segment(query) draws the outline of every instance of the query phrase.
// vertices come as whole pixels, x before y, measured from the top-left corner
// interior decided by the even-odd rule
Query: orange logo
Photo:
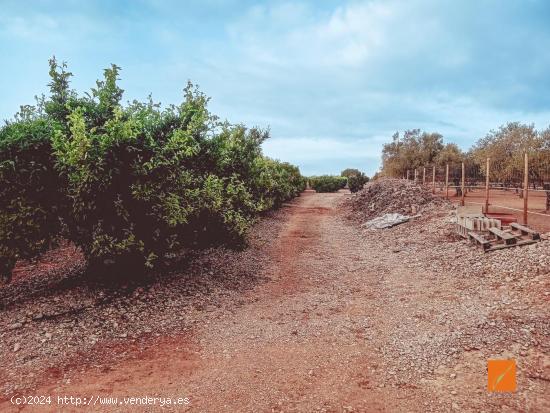
[[[516,378],[516,364],[515,360],[488,360],[488,391],[493,392],[515,392],[517,387]]]

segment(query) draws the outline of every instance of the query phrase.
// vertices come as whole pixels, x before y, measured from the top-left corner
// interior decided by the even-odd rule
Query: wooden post
[[[525,152],[525,169],[523,172],[523,222],[526,226],[527,224],[527,200],[529,197],[529,159],[527,155],[527,152]]]
[[[449,187],[448,183],[449,177],[449,164],[446,164],[446,176],[445,180],[446,194],[446,198],[449,199]]]
[[[414,174],[414,181],[416,184],[417,180],[417,170],[415,167]]]
[[[425,185],[426,181],[426,169],[427,168],[423,167],[423,185]]]
[[[486,163],[486,185],[485,204],[485,213],[488,213],[489,209],[489,188],[490,180],[489,176],[490,172],[490,158],[487,158]]]
[[[436,174],[436,168],[434,164],[433,168],[432,179],[432,193],[435,194],[436,188],[436,184],[435,180]]]
[[[406,175],[406,179],[409,180],[409,172],[411,172],[407,169]]]
[[[546,211],[549,212],[550,212],[550,183],[544,183],[543,186],[543,188],[546,192]]]
[[[463,161],[462,163],[462,174],[461,193],[461,205],[464,206],[465,204],[465,165]]]

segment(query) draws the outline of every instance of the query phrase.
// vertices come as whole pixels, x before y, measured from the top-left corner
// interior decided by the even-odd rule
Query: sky
[[[124,100],[145,100],[150,93],[161,104],[180,103],[184,86],[189,79],[211,98],[210,110],[225,120],[270,129],[272,137],[264,145],[264,154],[298,165],[303,174],[335,174],[348,167],[358,168],[370,175],[378,171],[382,146],[395,132],[415,128],[443,134],[446,142],[455,142],[465,150],[490,131],[509,121],[532,123],[540,129],[550,126],[550,1],[540,0],[457,0],[283,1],[222,0],[164,1],[160,0],[104,1],[87,0],[23,1],[0,0],[0,119],[11,119],[22,104],[33,104],[34,96],[47,92],[49,58],[54,55],[59,61],[66,61],[74,75],[72,85],[79,92],[89,90],[112,62],[122,67],[120,85],[125,91]]]

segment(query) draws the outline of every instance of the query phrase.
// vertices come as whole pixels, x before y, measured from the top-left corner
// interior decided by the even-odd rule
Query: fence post
[[[432,179],[432,193],[435,194],[436,188],[435,178],[436,176],[436,168],[434,164],[433,168]]]
[[[414,174],[414,181],[416,184],[417,180],[417,170],[415,167]]]
[[[487,158],[486,163],[486,185],[485,204],[485,211],[483,212],[488,213],[489,211],[489,188],[490,180],[489,176],[490,172],[490,158]]]
[[[406,175],[406,179],[409,180],[409,172],[411,172],[407,169]]]
[[[529,159],[527,155],[527,152],[525,152],[525,169],[523,172],[523,222],[526,226],[527,224],[527,200],[529,196]]]
[[[426,181],[426,169],[427,168],[423,167],[423,185],[425,185]]]
[[[462,174],[461,193],[461,206],[464,206],[465,204],[465,165],[463,161],[462,163]]]
[[[449,199],[449,187],[448,183],[449,177],[449,164],[446,164],[446,176],[445,180],[446,194],[446,199]]]

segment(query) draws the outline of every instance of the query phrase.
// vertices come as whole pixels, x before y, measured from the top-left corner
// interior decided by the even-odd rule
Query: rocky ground
[[[277,234],[282,224],[279,212],[263,218],[250,234],[248,248],[242,252],[219,248],[191,254],[174,263],[174,270],[160,274],[153,274],[135,281],[118,280],[111,283],[107,280],[96,281],[92,274],[85,274],[82,256],[73,246],[65,244],[55,250],[49,252],[36,262],[20,262],[16,268],[12,284],[0,288],[0,364],[4,367],[0,373],[0,391],[5,396],[34,388],[40,383],[64,378],[69,371],[80,370],[80,366],[109,362],[120,354],[111,350],[129,345],[146,346],[147,340],[174,334],[185,334],[216,308],[224,306],[224,297],[236,292],[236,296],[258,284],[267,281],[262,271],[268,261],[260,252]]]
[[[550,250],[549,234],[543,234],[543,242],[524,247],[507,249],[484,254],[453,232],[454,208],[444,201],[431,202],[429,191],[418,187],[413,191],[407,191],[413,184],[389,180],[381,184],[376,184],[344,203],[349,219],[356,224],[371,216],[357,211],[357,205],[369,192],[377,195],[367,198],[374,206],[381,201],[380,193],[388,200],[388,193],[406,194],[396,203],[398,212],[411,213],[411,208],[424,213],[420,218],[393,228],[381,231],[363,230],[365,247],[385,251],[376,258],[390,270],[385,279],[389,282],[393,277],[398,284],[389,284],[387,293],[399,298],[399,292],[410,291],[410,296],[400,298],[408,314],[403,321],[403,313],[389,314],[401,326],[396,332],[394,345],[384,348],[383,352],[387,360],[397,360],[396,367],[402,374],[395,374],[407,383],[421,372],[420,382],[441,392],[438,404],[450,391],[453,401],[452,406],[463,411],[545,411],[550,407],[548,393],[550,389]],[[518,375],[523,381],[523,388],[513,397],[502,399],[487,394],[484,387],[486,360],[490,358],[515,358],[519,369]],[[400,365],[404,357],[411,357],[411,364]],[[472,397],[460,404],[460,396]]]
[[[359,195],[307,193],[277,213],[262,220],[252,233],[249,250],[239,251],[214,250],[189,259],[169,273],[117,289],[88,281],[81,273],[76,252],[67,246],[41,263],[23,265],[12,286],[0,290],[1,307],[0,314],[0,382],[3,395],[28,394],[189,396],[191,403],[184,408],[150,407],[138,411],[257,412],[345,412],[550,411],[550,241],[485,254],[453,234],[452,205],[433,199],[419,188],[400,187],[400,182],[389,181],[381,188],[369,188]],[[486,363],[489,358],[515,358],[518,366],[518,392],[510,394],[487,393]],[[378,212],[422,213],[422,217],[387,230],[366,230],[360,224]],[[96,405],[93,409],[68,411],[137,411]],[[26,406],[22,411],[58,411],[54,408]],[[7,402],[0,402],[0,411],[20,411]],[[54,258],[66,254],[70,261],[55,262]]]

